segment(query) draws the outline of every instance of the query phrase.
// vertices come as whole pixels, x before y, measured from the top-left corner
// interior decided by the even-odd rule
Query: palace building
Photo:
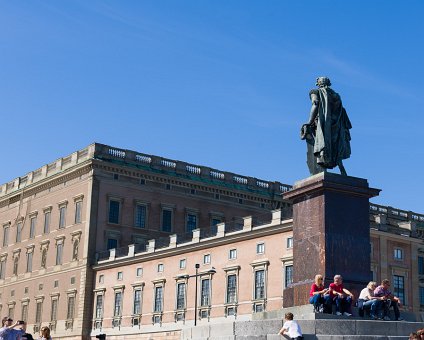
[[[229,320],[250,320],[255,314],[280,310],[284,296],[283,291],[291,283],[293,271],[292,207],[281,196],[292,187],[278,182],[271,182],[206,167],[117,148],[96,143],[0,186],[0,246],[0,308],[2,314],[27,321],[29,331],[36,333],[43,324],[52,328],[54,339],[90,339],[101,333],[107,334],[109,339],[147,339],[154,333],[156,339],[179,339],[183,327]],[[398,209],[370,204],[370,245],[364,245],[364,251],[371,251],[371,274],[376,281],[389,277],[395,292],[403,301],[404,311],[419,313],[424,310],[424,215]]]

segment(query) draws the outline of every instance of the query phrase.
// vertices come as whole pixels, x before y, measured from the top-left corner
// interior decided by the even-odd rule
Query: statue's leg
[[[338,166],[340,170],[341,175],[347,176],[347,173],[344,167],[342,160],[340,160],[342,159],[338,160]]]

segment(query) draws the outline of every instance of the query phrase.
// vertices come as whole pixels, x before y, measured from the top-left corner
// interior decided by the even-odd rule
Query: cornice
[[[0,207],[3,207],[20,200],[21,199],[25,199],[45,190],[63,183],[76,178],[91,171],[93,167],[92,166],[92,159],[89,159],[72,167],[66,169],[61,172],[54,174],[32,184],[28,186],[12,192],[0,198]],[[23,198],[21,196],[23,192]]]

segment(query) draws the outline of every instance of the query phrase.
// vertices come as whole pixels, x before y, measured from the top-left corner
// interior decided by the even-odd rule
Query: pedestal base
[[[324,276],[326,288],[332,282],[335,274],[343,275],[344,287],[357,293],[364,288],[372,277],[370,267],[369,198],[376,196],[380,190],[369,188],[367,180],[358,178],[324,172],[295,183],[292,191],[284,193],[284,198],[293,201],[293,238],[294,242],[293,255],[293,284],[284,291],[283,307],[303,305],[308,303],[310,287],[316,274],[320,274]]]

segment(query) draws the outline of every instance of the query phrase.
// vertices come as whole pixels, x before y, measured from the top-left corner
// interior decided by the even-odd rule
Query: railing
[[[208,228],[201,228],[200,231],[200,239],[203,239],[212,237],[217,235],[217,226],[212,226]]]
[[[115,256],[116,258],[128,256],[128,247],[122,247],[120,248],[116,248],[115,252]]]
[[[423,214],[419,214],[409,211],[398,209],[388,206],[384,206],[371,203],[370,206],[370,213],[373,214],[381,214],[399,220],[411,221],[424,222],[424,216]]]
[[[240,218],[241,219],[234,219],[233,221],[227,222],[225,224],[225,233],[229,233],[238,231],[243,230],[244,226],[244,220]]]
[[[146,252],[147,248],[147,245],[143,243],[144,244],[135,244],[134,247],[134,253],[139,253]]]
[[[268,192],[270,195],[283,193],[291,189],[291,186],[277,182],[272,182],[250,177],[240,175],[211,168],[179,161],[117,148],[101,144],[96,143],[67,156],[50,163],[30,173],[28,177],[28,185],[60,171],[70,166],[84,161],[89,158],[106,159],[116,159],[128,163],[143,164],[151,167],[155,169],[163,169],[169,171],[174,171],[179,174],[185,174],[192,177],[194,175],[203,178],[208,178],[212,181],[217,182],[221,182],[239,187],[244,186],[250,189],[256,189],[262,192]],[[15,183],[22,183],[18,177],[17,179],[0,186],[0,195],[2,196],[12,191],[18,190],[20,186]]]
[[[96,253],[96,257],[97,261],[100,261],[105,260],[110,258],[110,251],[108,250],[106,251],[104,251]]]

